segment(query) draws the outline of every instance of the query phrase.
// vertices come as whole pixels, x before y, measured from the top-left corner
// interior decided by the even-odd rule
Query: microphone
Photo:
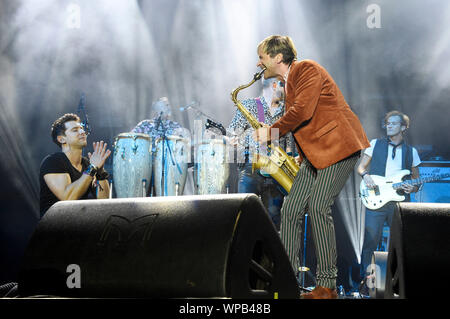
[[[163,111],[161,111],[159,116],[157,120],[157,125],[156,130],[158,130],[160,125],[161,125],[162,119]]]
[[[196,101],[192,101],[191,103],[183,107],[180,107],[179,110],[181,111],[185,111],[190,109],[194,109],[196,108],[192,107],[198,103]]]
[[[77,112],[80,118],[83,118],[83,122],[81,124],[87,136],[91,133],[91,129],[89,123],[88,116],[85,107],[85,95],[83,92],[82,95],[81,95],[78,107]]]

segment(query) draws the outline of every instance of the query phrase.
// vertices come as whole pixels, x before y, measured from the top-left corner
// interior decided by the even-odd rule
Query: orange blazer
[[[293,61],[290,69],[287,82],[285,86],[286,91],[285,104],[286,114],[270,127],[279,129],[279,137],[289,132],[293,132],[297,145],[315,168],[322,169],[330,166],[360,150],[364,149],[370,146],[364,130],[358,118],[352,111],[334,80],[323,67],[316,62],[311,60]]]

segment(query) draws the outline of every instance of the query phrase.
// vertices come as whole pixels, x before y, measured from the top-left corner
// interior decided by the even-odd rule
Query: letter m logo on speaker
[[[130,220],[125,217],[117,215],[111,215],[107,220],[100,238],[98,244],[103,246],[109,243],[115,242],[116,244],[121,246],[128,243],[133,237],[138,236],[140,242],[143,246],[150,238],[153,225],[158,215],[159,214],[152,214],[143,216]]]

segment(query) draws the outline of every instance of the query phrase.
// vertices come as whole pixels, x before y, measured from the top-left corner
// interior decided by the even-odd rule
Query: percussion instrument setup
[[[119,134],[114,141],[113,164],[113,184],[116,198],[158,196],[176,196],[183,195],[188,174],[189,168],[194,168],[192,173],[195,185],[195,191],[196,195],[219,194],[229,193],[230,162],[229,150],[225,138],[202,138],[192,144],[190,139],[182,136],[167,134],[162,121],[157,124],[162,126],[162,134],[155,138],[148,134],[129,132]],[[204,129],[217,128],[225,136],[225,128],[220,124],[208,119]],[[110,197],[114,196],[111,191]]]
[[[202,131],[200,140],[194,139],[193,151],[190,139],[174,134],[164,123],[162,117],[164,113],[168,113],[168,98],[161,98],[157,103],[159,116],[156,120],[153,128],[159,132],[157,136],[141,133],[122,133],[117,136],[114,143],[113,162],[113,183],[117,198],[156,196],[176,196],[183,195],[189,168],[193,167],[193,176],[196,195],[225,194],[230,193],[230,165],[234,159],[234,147],[231,153],[230,143],[227,143],[226,131],[222,124],[214,121],[200,110],[194,107],[195,101],[179,110],[195,109],[200,114],[207,119],[204,126],[205,130],[216,129],[220,131],[219,137],[205,135]],[[271,155],[265,156],[256,153],[254,155],[257,160],[253,165],[253,169],[269,172],[270,176],[278,182],[288,194],[299,168],[294,159],[288,155],[280,147],[268,144]],[[265,68],[253,76],[252,81],[233,90],[231,94],[232,101],[253,128],[257,129],[262,125],[242,104],[237,98],[239,91],[249,87],[262,77]],[[194,155],[194,162],[190,155]],[[111,190],[110,197],[114,196]]]

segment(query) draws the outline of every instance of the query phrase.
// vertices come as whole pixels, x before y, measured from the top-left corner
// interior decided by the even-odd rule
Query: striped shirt
[[[251,162],[253,153],[260,153],[260,148],[258,142],[253,139],[252,135],[254,130],[246,119],[237,108],[235,115],[227,129],[227,131],[238,137],[237,152],[237,163],[244,163],[246,154],[248,156],[249,162]],[[264,110],[264,123],[270,125],[271,125],[284,115],[284,103],[280,103],[273,113],[273,115],[271,114],[270,107],[263,97],[259,97]],[[241,101],[242,105],[256,118],[258,119],[258,105],[256,97],[251,99],[246,99]],[[279,144],[282,149],[285,150],[295,151],[295,146],[292,134],[289,133],[280,138]]]

